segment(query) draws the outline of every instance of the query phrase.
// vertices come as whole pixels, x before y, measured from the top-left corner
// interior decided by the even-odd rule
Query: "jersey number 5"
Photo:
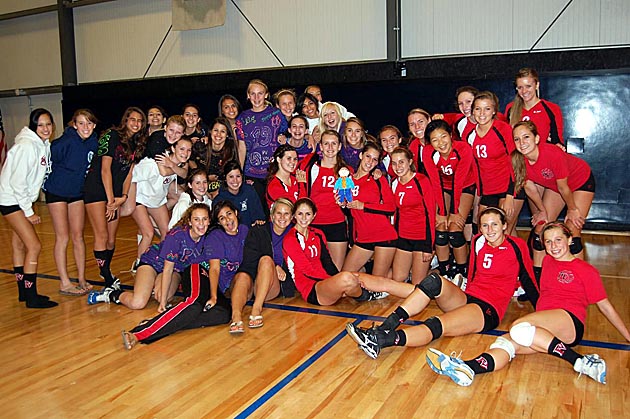
[[[482,264],[483,267],[487,269],[490,269],[492,262],[493,254],[485,254],[484,257]]]

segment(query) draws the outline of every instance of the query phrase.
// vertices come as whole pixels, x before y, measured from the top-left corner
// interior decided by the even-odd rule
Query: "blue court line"
[[[303,313],[323,315],[352,319],[357,319],[357,321],[363,321],[367,320],[383,322],[386,317],[378,316],[364,315],[356,313],[339,312],[331,310],[324,310],[315,308],[299,307],[273,303],[264,303],[264,307],[267,308]],[[630,351],[630,345],[626,344],[621,344],[601,341],[583,340],[578,345],[584,346],[625,351]],[[496,329],[484,332],[479,333],[494,336],[500,336],[508,332]],[[58,276],[46,274],[37,274],[37,277],[45,279],[59,280]],[[423,324],[423,322],[418,320],[408,320],[403,323],[412,326]],[[0,273],[14,274],[13,270],[9,270],[0,268]],[[87,281],[94,285],[104,285],[104,281]],[[126,285],[121,285],[122,289],[132,290],[134,286]],[[70,278],[74,283],[79,280],[75,278]],[[246,304],[252,306],[252,300]]]
[[[346,335],[345,329],[337,335],[324,346],[275,385],[261,396],[235,417],[236,419],[247,418],[271,398],[288,385],[303,372],[320,358],[327,352]],[[355,320],[357,324],[361,320]]]

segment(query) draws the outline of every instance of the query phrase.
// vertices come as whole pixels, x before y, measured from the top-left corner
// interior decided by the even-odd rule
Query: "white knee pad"
[[[510,362],[515,357],[515,353],[516,349],[511,341],[501,336],[500,336],[488,347],[491,349],[499,349],[503,350],[508,353]]]
[[[527,322],[522,322],[512,327],[509,332],[511,339],[519,345],[527,347],[532,345],[536,329],[536,327]]]

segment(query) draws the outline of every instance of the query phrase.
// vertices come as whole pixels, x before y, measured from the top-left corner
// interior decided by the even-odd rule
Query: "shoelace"
[[[594,356],[585,355],[582,359],[581,367],[579,372],[578,379],[579,380],[583,374],[587,373],[586,372],[585,370],[590,366],[592,366],[596,364],[599,364],[599,358],[595,358]]]

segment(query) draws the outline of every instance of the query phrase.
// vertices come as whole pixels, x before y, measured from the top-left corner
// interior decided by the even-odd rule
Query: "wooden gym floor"
[[[306,304],[299,298],[273,300],[264,310],[264,327],[237,337],[229,335],[227,325],[178,333],[150,345],[139,345],[130,352],[123,349],[119,330],[130,328],[156,313],[157,303],[151,302],[145,310],[133,311],[121,306],[103,304],[88,306],[85,298],[58,295],[59,282],[52,254],[54,235],[46,206],[38,205],[36,209],[44,221],[37,229],[43,246],[39,261],[39,290],[60,304],[48,310],[27,309],[19,302],[12,272],[10,241],[11,230],[0,216],[0,236],[4,247],[0,255],[0,295],[2,380],[0,384],[3,418],[322,418],[483,418],[630,418],[630,347],[594,306],[590,307],[584,340],[576,349],[583,353],[598,353],[608,364],[608,385],[602,385],[585,376],[580,378],[565,361],[542,354],[517,357],[506,370],[477,377],[471,387],[458,387],[448,378],[434,374],[425,363],[425,348],[387,348],[377,360],[368,359],[344,333],[345,322],[381,322],[400,302],[395,297],[361,304],[345,299],[333,307],[319,309]],[[585,237],[589,261],[600,269],[608,294],[626,324],[630,324],[629,273],[630,237],[625,234],[590,234]],[[443,338],[430,345],[446,352],[459,351],[466,360],[483,351],[515,319],[532,309],[512,301],[506,317],[496,332],[455,338]],[[133,286],[133,277],[127,272],[136,252],[136,231],[132,219],[122,219],[112,270],[126,286]],[[91,254],[92,238],[89,224],[86,228],[88,279],[102,286]],[[440,312],[433,305],[412,320],[417,322]],[[69,248],[70,277],[77,276]]]

